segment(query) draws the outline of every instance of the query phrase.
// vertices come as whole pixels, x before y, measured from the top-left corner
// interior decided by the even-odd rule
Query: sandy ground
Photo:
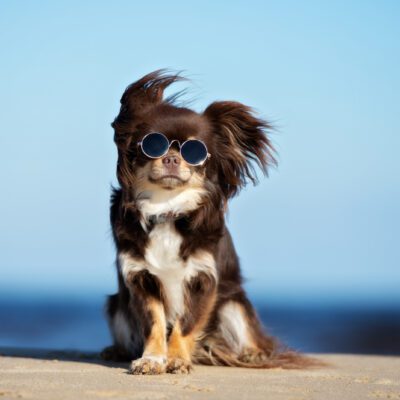
[[[126,374],[126,364],[104,364],[93,356],[75,353],[50,353],[42,351],[35,351],[0,349],[0,399],[71,399],[75,400],[86,399],[176,399],[261,399],[265,400],[286,399],[319,399],[323,400],[362,399],[400,399],[400,357],[337,355],[317,355],[333,366],[318,369],[297,371],[273,370],[251,370],[235,368],[197,366],[190,375],[133,376]]]

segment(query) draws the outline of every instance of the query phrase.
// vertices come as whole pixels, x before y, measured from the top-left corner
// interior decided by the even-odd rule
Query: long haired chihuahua
[[[112,124],[115,133],[114,138],[118,151],[117,176],[120,187],[113,190],[111,201],[111,225],[117,252],[118,293],[109,297],[107,305],[107,316],[115,344],[102,352],[103,359],[132,361],[129,370],[133,374],[189,373],[193,363],[258,368],[298,368],[314,364],[313,360],[280,346],[275,339],[266,334],[243,288],[239,263],[230,234],[225,223],[225,213],[228,200],[237,194],[248,181],[255,181],[254,168],[255,163],[266,173],[275,160],[273,147],[268,136],[270,125],[255,115],[251,108],[240,103],[231,101],[213,102],[201,114],[176,104],[177,95],[163,99],[163,92],[170,84],[183,79],[177,74],[168,74],[164,69],[150,73],[129,86],[122,95],[120,112]]]

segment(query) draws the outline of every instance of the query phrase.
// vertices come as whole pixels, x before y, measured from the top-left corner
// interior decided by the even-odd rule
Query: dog
[[[117,255],[118,293],[109,297],[106,308],[108,320],[114,343],[102,352],[104,360],[131,361],[130,374],[189,373],[193,364],[219,365],[255,368],[301,368],[314,363],[312,359],[281,346],[276,339],[266,334],[243,288],[239,263],[230,234],[225,223],[227,204],[249,181],[257,182],[253,166],[257,164],[266,174],[270,166],[276,164],[274,149],[269,137],[271,127],[269,123],[259,118],[250,107],[234,101],[220,101],[212,103],[201,114],[178,104],[178,94],[164,99],[163,92],[168,86],[185,78],[160,69],[149,74],[127,87],[121,98],[120,112],[113,122],[114,140],[118,151],[117,174],[119,188],[112,188],[110,218]]]

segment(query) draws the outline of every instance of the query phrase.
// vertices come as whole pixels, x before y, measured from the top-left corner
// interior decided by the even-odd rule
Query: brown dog
[[[265,173],[274,162],[273,148],[267,135],[270,128],[269,124],[255,116],[250,108],[237,102],[214,102],[201,114],[176,105],[176,95],[163,100],[163,91],[169,85],[181,79],[178,75],[169,75],[164,71],[155,71],[129,86],[122,96],[120,112],[113,123],[118,154],[117,174],[120,188],[114,189],[111,201],[111,221],[117,253],[118,293],[109,298],[107,309],[110,327],[114,338],[114,345],[103,351],[103,358],[117,360],[133,360],[130,371],[134,374],[184,373],[190,371],[193,362],[197,363],[258,368],[282,367],[295,368],[311,365],[314,361],[292,351],[279,349],[275,340],[264,333],[256,314],[243,289],[239,263],[224,217],[227,201],[239,192],[248,180],[255,181],[252,163],[257,163]]]

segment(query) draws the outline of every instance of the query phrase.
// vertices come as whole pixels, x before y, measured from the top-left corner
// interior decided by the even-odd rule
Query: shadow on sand
[[[112,368],[128,368],[129,364],[128,362],[119,362],[105,361],[100,357],[100,353],[96,352],[86,352],[71,350],[60,350],[38,349],[22,348],[4,347],[0,347],[0,356],[12,357],[29,358],[44,360],[71,361],[102,365]]]

